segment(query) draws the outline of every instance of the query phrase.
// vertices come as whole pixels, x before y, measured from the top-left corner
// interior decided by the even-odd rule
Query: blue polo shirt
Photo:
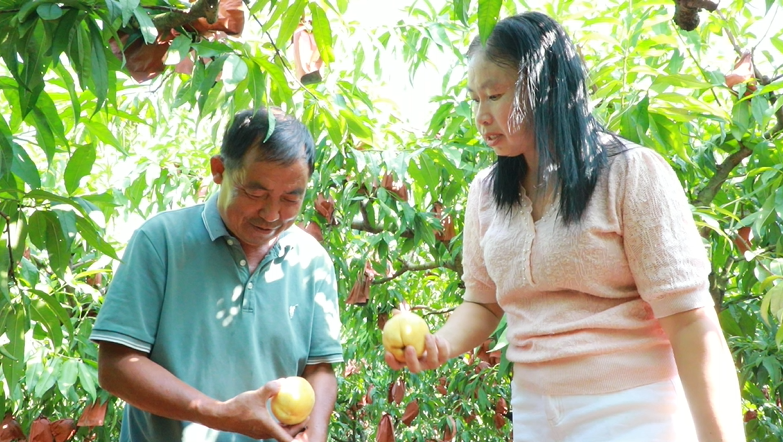
[[[340,324],[334,268],[329,255],[315,239],[295,226],[287,230],[253,273],[249,272],[245,255],[237,239],[228,232],[217,210],[217,199],[214,195],[204,204],[158,214],[146,222],[133,234],[111,283],[91,335],[91,340],[117,343],[149,354],[151,359],[167,369],[184,382],[218,400],[227,400],[242,392],[259,388],[269,381],[283,377],[301,374],[307,364],[342,362]],[[231,433],[220,433],[183,422],[157,417],[126,404],[120,441],[250,441],[254,439]]]

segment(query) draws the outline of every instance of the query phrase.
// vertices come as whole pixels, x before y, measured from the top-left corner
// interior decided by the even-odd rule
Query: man
[[[337,383],[331,364],[343,361],[339,339],[340,325],[333,263],[323,247],[295,225],[314,166],[314,142],[303,123],[276,110],[272,111],[275,123],[270,132],[267,110],[238,112],[225,134],[220,154],[211,158],[212,180],[221,186],[218,195],[214,195],[204,204],[159,214],[142,225],[130,240],[96,321],[91,339],[99,343],[99,379],[102,387],[126,402],[121,431],[121,442],[232,441],[270,440],[285,441],[327,441],[329,419],[336,399]],[[316,405],[308,421],[295,426],[281,426],[268,411],[268,400],[280,390],[279,378],[298,375],[307,379],[316,391]]]

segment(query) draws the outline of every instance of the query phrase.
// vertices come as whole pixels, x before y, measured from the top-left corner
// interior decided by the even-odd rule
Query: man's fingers
[[[278,380],[274,380],[267,383],[261,388],[258,390],[261,398],[265,401],[280,392],[281,386],[280,382]]]

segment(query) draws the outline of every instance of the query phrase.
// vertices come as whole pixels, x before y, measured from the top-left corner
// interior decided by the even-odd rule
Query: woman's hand
[[[425,350],[420,359],[416,355],[416,351],[413,346],[406,346],[404,351],[405,357],[405,362],[400,362],[387,350],[385,354],[385,360],[391,369],[398,370],[407,367],[411,372],[416,373],[426,370],[436,369],[445,363],[450,357],[450,346],[447,340],[436,335],[430,334],[425,335]]]

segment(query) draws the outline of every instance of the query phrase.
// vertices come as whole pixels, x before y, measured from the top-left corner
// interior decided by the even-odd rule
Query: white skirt
[[[518,382],[512,381],[513,442],[693,442],[698,440],[689,407],[679,378],[665,381],[607,394],[563,396],[547,396],[531,392]]]

